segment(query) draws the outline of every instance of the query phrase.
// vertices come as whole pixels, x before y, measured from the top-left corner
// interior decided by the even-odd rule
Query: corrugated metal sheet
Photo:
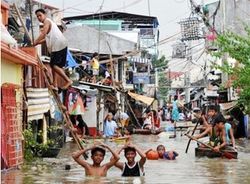
[[[50,96],[47,88],[27,88],[26,90],[27,94],[28,104],[28,121],[36,120],[41,119],[43,118],[43,114],[49,110],[50,110]]]

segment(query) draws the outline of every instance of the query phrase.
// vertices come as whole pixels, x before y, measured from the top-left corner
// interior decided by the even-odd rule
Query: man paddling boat
[[[214,151],[219,152],[220,150],[221,149],[225,147],[227,143],[226,142],[226,136],[225,129],[224,125],[226,121],[225,122],[225,118],[221,115],[218,115],[214,120],[214,125],[212,126],[207,127],[207,129],[202,133],[194,137],[194,138],[198,139],[203,137],[207,135],[208,134],[210,138],[209,139],[209,145],[213,147]]]

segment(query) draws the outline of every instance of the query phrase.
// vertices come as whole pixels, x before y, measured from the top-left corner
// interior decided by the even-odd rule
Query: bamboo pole
[[[110,60],[111,72],[112,84],[115,89],[114,73],[114,67],[113,63],[112,52],[109,42],[107,40],[107,44],[108,46],[110,51],[110,55],[108,56],[110,56]]]
[[[140,127],[142,126],[140,125],[138,120],[134,113],[132,108],[128,102],[126,98],[125,97],[125,101],[130,110],[136,121],[137,126]]]

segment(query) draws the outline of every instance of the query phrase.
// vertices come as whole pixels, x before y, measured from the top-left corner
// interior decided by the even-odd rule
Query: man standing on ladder
[[[35,46],[44,42],[46,42],[47,47],[49,52],[51,55],[50,65],[52,69],[53,81],[53,85],[50,87],[54,90],[58,90],[57,81],[57,74],[63,78],[66,82],[66,84],[60,88],[65,89],[66,89],[73,83],[71,79],[66,75],[63,69],[63,68],[66,64],[67,50],[67,41],[60,30],[54,22],[48,18],[47,18],[45,14],[46,14],[44,9],[39,9],[34,12],[35,13],[39,21],[39,22],[43,23],[43,28],[39,36],[34,42],[34,46]]]

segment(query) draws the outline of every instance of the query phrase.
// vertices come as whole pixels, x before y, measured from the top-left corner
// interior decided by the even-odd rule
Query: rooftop
[[[128,13],[122,12],[111,11],[109,12],[105,12],[92,14],[75,16],[67,17],[63,18],[64,21],[81,20],[88,20],[99,19],[99,18],[102,20],[123,20],[129,23],[140,24],[154,24],[154,27],[156,27],[160,24],[159,23],[157,18],[152,16],[140,15]]]

